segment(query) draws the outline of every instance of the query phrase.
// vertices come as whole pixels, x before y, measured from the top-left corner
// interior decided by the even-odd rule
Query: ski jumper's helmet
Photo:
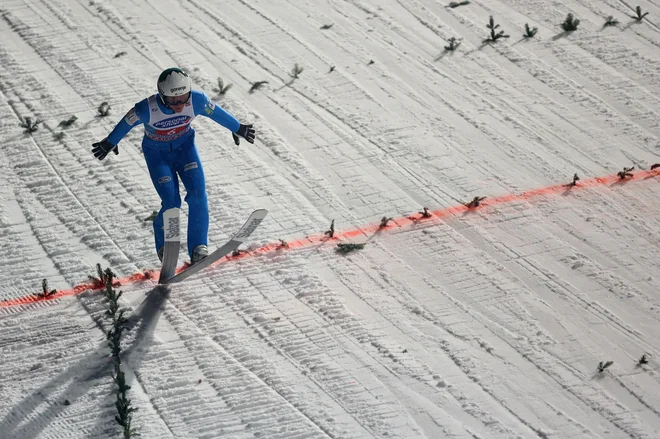
[[[159,93],[163,102],[167,105],[167,97],[177,97],[186,95],[191,92],[192,85],[190,77],[185,72],[179,68],[168,68],[161,73],[158,79],[157,85]]]

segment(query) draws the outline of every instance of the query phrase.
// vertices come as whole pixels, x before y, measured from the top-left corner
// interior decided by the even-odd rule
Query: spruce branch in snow
[[[608,16],[604,25],[604,27],[611,26],[617,26],[619,23],[619,21],[611,15],[609,16]]]
[[[28,133],[32,133],[38,130],[38,125],[42,123],[42,121],[38,119],[36,119],[33,121],[31,117],[25,117],[25,119],[21,118],[20,119],[20,126],[24,128]]]
[[[102,269],[100,263],[97,263],[96,266],[97,273],[97,277],[91,276],[93,275],[88,275],[88,277],[93,284],[101,285],[104,286],[104,274]]]
[[[151,222],[155,221],[156,218],[158,214],[158,211],[152,211],[152,213],[146,218],[142,220],[145,222]]]
[[[365,245],[364,243],[357,244],[355,243],[341,243],[337,244],[337,249],[336,251],[341,254],[346,254],[353,251],[363,249]]]
[[[121,51],[123,52],[119,52],[113,56],[115,57],[113,58],[117,58],[127,55],[127,52],[125,51]]]
[[[292,69],[291,73],[290,71],[290,76],[294,79],[298,79],[300,72],[301,74],[304,70],[304,68],[300,66],[296,63]]]
[[[633,166],[629,168],[625,168],[621,171],[617,173],[620,179],[630,178],[634,176],[633,175],[631,171],[634,169],[634,166]]]
[[[62,141],[63,139],[66,135],[64,132],[53,133],[53,138],[58,141]]]
[[[78,118],[74,115],[72,115],[69,119],[62,121],[57,125],[64,128],[67,128],[73,125]]]
[[[105,298],[108,302],[108,308],[105,314],[112,320],[112,326],[110,330],[107,334],[108,343],[111,350],[115,370],[112,377],[117,387],[116,395],[117,397],[115,404],[118,413],[115,417],[115,421],[123,428],[123,438],[128,439],[140,435],[131,427],[132,419],[132,413],[138,409],[131,407],[131,401],[127,397],[127,391],[131,388],[126,382],[124,373],[121,369],[121,340],[122,332],[127,329],[127,320],[124,316],[124,310],[119,309],[119,299],[122,295],[121,291],[117,293],[113,287],[114,274],[109,267],[103,273],[103,280],[105,285],[104,294]]]
[[[647,364],[649,362],[647,358],[647,354],[643,354],[641,358],[638,361],[637,366],[642,366],[640,365]]]
[[[216,95],[221,97],[225,95],[232,87],[234,85],[230,84],[224,85],[224,82],[221,77],[218,77],[217,83],[218,87],[213,89],[213,90],[216,94]]]
[[[466,207],[471,208],[475,208],[480,206],[481,201],[482,201],[487,198],[485,197],[475,196],[471,201],[467,203],[463,203]]]
[[[381,229],[385,228],[390,221],[394,221],[392,217],[387,218],[389,217],[384,216],[384,218],[383,216],[379,225],[379,229]]]
[[[495,30],[501,26],[498,24],[496,25],[494,21],[494,17],[490,15],[489,22],[486,27],[490,30],[490,36],[483,42],[495,42],[501,38],[509,38],[509,35],[505,35],[504,31],[499,31],[497,34]]]
[[[570,187],[574,187],[577,186],[577,183],[580,179],[577,173],[575,173],[573,177],[573,178],[572,182],[569,183],[564,186]]]
[[[97,117],[105,117],[109,115],[110,113],[111,106],[107,103],[109,102],[102,102],[97,109],[98,115]]]
[[[572,13],[568,13],[566,18],[564,22],[562,23],[561,24],[562,29],[567,32],[573,31],[577,30],[580,22],[580,20],[575,18],[574,17]]]
[[[449,45],[444,47],[446,51],[453,51],[455,50],[460,46],[461,42],[459,41],[454,37],[453,37],[448,40]]]
[[[42,282],[42,293],[41,293],[37,295],[41,298],[47,298],[51,296],[52,295],[56,294],[57,290],[56,289],[50,290],[49,291],[47,279],[43,279]]]
[[[470,0],[466,0],[459,2],[455,2],[453,1],[449,3],[448,7],[453,9],[454,8],[461,6],[470,4]]]
[[[328,73],[330,73],[334,71],[335,70],[335,66],[331,66]]]
[[[330,238],[333,238],[334,236],[335,230],[334,228],[335,222],[334,218],[331,222],[331,224],[329,230],[325,231],[324,234]]]
[[[268,83],[269,82],[264,80],[262,81],[258,81],[254,83],[253,82],[249,92],[251,94],[258,90],[264,85]]]
[[[232,257],[236,257],[241,255],[242,254],[247,252],[245,250],[235,249],[234,249],[231,255]]]
[[[613,363],[614,362],[610,360],[605,363],[604,364],[601,360],[599,363],[597,368],[599,373],[601,373],[606,369],[610,367]]]
[[[102,268],[100,263],[96,263],[96,267],[98,278],[88,274],[88,278],[95,284],[106,288],[106,279],[108,270],[112,274],[111,278],[114,278],[114,273],[108,267],[104,272]],[[119,281],[115,281],[113,286],[117,287],[122,285]]]
[[[524,38],[532,38],[537,34],[538,30],[538,28],[536,27],[530,28],[529,24],[526,23],[525,26],[525,32],[523,35]]]
[[[329,29],[335,24],[326,24],[322,25],[320,29],[325,30]]]
[[[375,63],[375,61],[374,60],[370,60],[368,64],[366,65],[371,65]]]
[[[279,245],[278,243],[277,249],[289,248],[288,247],[288,243],[282,239],[279,239]]]
[[[126,382],[124,372],[117,366],[117,374],[112,378],[118,387],[117,394],[117,398],[115,405],[117,409],[118,415],[115,416],[115,420],[119,425],[123,427],[123,435],[124,439],[128,439],[140,436],[138,432],[131,427],[132,421],[132,413],[138,410],[138,409],[131,406],[131,400],[127,398],[126,392],[131,388]]]
[[[636,14],[636,16],[632,16],[630,17],[638,21],[641,21],[645,16],[649,14],[648,12],[642,14],[642,11],[640,6],[637,6],[635,10]]]
[[[427,207],[423,207],[423,211],[419,212],[418,213],[422,215],[423,218],[430,218],[432,215],[429,211]]]

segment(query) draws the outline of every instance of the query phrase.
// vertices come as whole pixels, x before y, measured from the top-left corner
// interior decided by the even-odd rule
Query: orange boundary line
[[[631,177],[623,180],[617,174],[578,181],[575,186],[563,185],[557,185],[531,190],[518,194],[513,194],[482,200],[478,208],[470,208],[464,205],[459,205],[428,212],[432,217],[424,218],[419,214],[409,217],[392,218],[392,222],[400,228],[405,228],[422,221],[430,221],[450,215],[455,215],[470,210],[480,209],[484,207],[524,200],[550,195],[562,192],[596,187],[614,183],[645,179],[660,176],[660,167],[654,170],[637,172]],[[381,229],[380,224],[372,224],[361,228],[337,233],[329,240],[325,234],[310,235],[305,238],[288,242],[285,248],[278,243],[272,243],[248,252],[242,252],[238,257],[226,256],[210,266],[231,260],[240,259],[259,253],[264,253],[279,249],[299,249],[331,240],[337,240],[351,238],[364,234],[373,233]],[[89,290],[100,290],[104,287],[99,283],[85,283],[68,290],[61,290],[52,295],[45,298],[34,295],[0,301],[0,308],[5,308],[55,300],[64,297],[77,295]],[[159,272],[150,270],[143,273],[138,273],[116,280],[123,286],[158,277]],[[185,267],[180,267],[177,272],[181,271]],[[393,226],[388,226],[382,229],[389,229]]]

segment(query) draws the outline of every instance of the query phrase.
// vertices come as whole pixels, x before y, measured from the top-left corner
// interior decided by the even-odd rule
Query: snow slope
[[[142,221],[160,207],[140,151],[141,128],[120,143],[120,154],[99,163],[89,151],[134,103],[154,92],[157,73],[173,64],[188,68],[197,86],[213,96],[218,76],[234,86],[219,102],[242,121],[256,124],[257,144],[235,147],[228,132],[207,119],[195,121],[211,207],[211,247],[222,244],[254,208],[268,208],[271,214],[256,233],[250,248],[324,232],[334,218],[338,230],[355,230],[391,218],[455,206],[476,196],[499,197],[568,182],[576,172],[583,178],[611,175],[634,164],[634,173],[660,161],[660,2],[639,0],[648,15],[640,24],[628,17],[636,5],[623,0],[477,0],[454,9],[436,0],[178,0],[1,0],[0,21],[0,301],[38,293],[45,277],[51,288],[68,289],[86,281],[98,262],[123,276],[158,268],[150,223]],[[166,291],[150,280],[123,285],[122,305],[130,310],[132,329],[126,336],[123,364],[130,379],[135,428],[146,438],[660,438],[659,176],[648,177],[504,202],[355,238],[368,246],[347,256],[336,255],[333,242],[259,254],[224,263]],[[98,292],[23,306],[0,307],[0,438],[118,438],[106,338],[105,304]],[[495,44],[483,44],[490,14],[511,37]],[[564,33],[558,25],[570,11],[581,20],[578,32]],[[40,118],[44,124],[29,136],[19,126],[19,117]],[[112,106],[110,117],[96,118],[96,108],[105,100]],[[521,38],[525,22],[540,29],[535,39]],[[457,52],[442,51],[451,36],[463,40]],[[288,75],[296,62],[305,69],[295,81]],[[73,114],[79,118],[70,129],[57,126]],[[615,361],[604,373],[596,373],[598,361]],[[620,20],[618,27],[602,27],[609,14]],[[269,81],[259,91],[247,93],[255,81]],[[643,352],[650,355],[650,364],[635,366]]]

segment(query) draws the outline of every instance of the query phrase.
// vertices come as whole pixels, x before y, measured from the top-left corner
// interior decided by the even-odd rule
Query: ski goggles
[[[190,92],[189,92],[185,95],[174,97],[163,96],[163,99],[166,105],[171,106],[178,106],[186,104],[190,98]]]

